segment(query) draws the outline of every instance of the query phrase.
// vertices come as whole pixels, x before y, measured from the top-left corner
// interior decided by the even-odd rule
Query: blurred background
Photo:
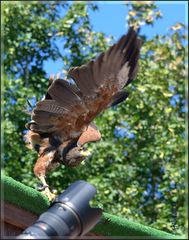
[[[60,193],[64,189],[71,183],[79,179],[88,181],[97,187],[98,193],[93,204],[103,208],[107,212],[162,230],[177,234],[185,233],[186,211],[185,203],[186,191],[186,133],[185,122],[187,109],[186,104],[187,93],[186,86],[186,60],[187,49],[186,28],[188,3],[172,1],[172,3],[166,2],[143,1],[111,2],[81,2],[53,1],[41,4],[36,2],[3,2],[3,33],[4,43],[3,48],[4,66],[3,87],[4,109],[4,155],[4,173],[31,187],[35,187],[38,183],[32,170],[37,157],[36,153],[27,149],[24,142],[23,136],[26,131],[25,124],[31,118],[24,111],[28,109],[26,98],[34,105],[42,98],[47,89],[49,75],[60,73],[64,79],[69,68],[86,63],[103,51],[116,41],[132,26],[139,31],[139,36],[145,40],[141,51],[140,68],[137,78],[128,88],[130,95],[126,102],[104,112],[95,121],[102,134],[101,142],[89,145],[93,153],[91,157],[78,167],[73,169],[62,166],[48,175],[47,182]]]

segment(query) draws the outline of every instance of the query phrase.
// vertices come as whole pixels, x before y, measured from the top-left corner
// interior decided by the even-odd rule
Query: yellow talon
[[[53,201],[55,199],[56,195],[57,194],[52,193],[49,188],[50,187],[44,187],[46,188],[42,191],[40,192],[43,194],[46,196],[48,196],[46,197],[50,200],[48,201]]]

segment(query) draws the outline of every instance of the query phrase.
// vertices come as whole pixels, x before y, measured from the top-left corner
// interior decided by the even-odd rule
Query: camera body
[[[79,180],[69,186],[64,192],[57,196],[47,211],[40,215],[37,221],[31,226],[24,230],[22,234],[17,237],[17,239],[55,239],[62,236],[79,236],[83,235],[88,232],[91,228],[95,226],[102,214],[102,209],[98,208],[90,208],[89,202],[93,197],[96,193],[95,187],[87,182]]]

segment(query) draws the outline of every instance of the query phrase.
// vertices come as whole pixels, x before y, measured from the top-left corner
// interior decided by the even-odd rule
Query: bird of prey
[[[101,135],[97,127],[93,122],[96,116],[109,107],[117,105],[128,97],[128,93],[124,89],[136,76],[138,68],[138,62],[141,45],[141,41],[134,30],[130,28],[127,34],[122,36],[118,42],[112,46],[105,52],[101,53],[95,60],[91,60],[88,64],[77,67],[73,67],[69,70],[68,74],[73,81],[69,81],[58,78],[49,80],[49,86],[46,94],[43,100],[39,101],[33,109],[31,113],[31,121],[25,125],[28,130],[26,138],[30,148],[35,149],[38,153],[38,158],[34,167],[34,175],[42,182],[44,192],[49,199],[53,198],[52,193],[45,179],[46,173],[54,169],[61,164],[71,167],[77,166],[80,162],[84,160],[88,154],[85,144],[101,140]]]

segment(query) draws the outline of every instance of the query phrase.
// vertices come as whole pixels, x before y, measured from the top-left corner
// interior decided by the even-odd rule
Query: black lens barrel
[[[96,193],[95,187],[87,182],[80,180],[72,184],[61,194],[55,199],[47,211],[40,215],[39,219],[31,226],[26,229],[22,234],[17,237],[17,239],[39,239],[43,238],[50,239],[62,236],[79,236],[84,234],[88,232],[97,222],[102,214],[102,210],[99,208],[90,208],[89,202],[93,197]]]

